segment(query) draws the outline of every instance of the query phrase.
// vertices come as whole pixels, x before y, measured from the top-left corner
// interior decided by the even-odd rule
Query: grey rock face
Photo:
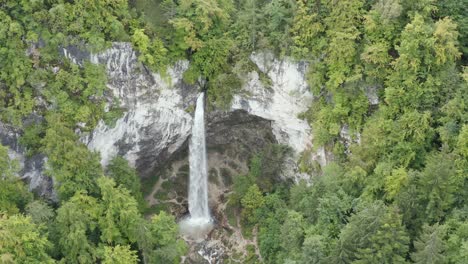
[[[115,43],[111,48],[100,54],[88,55],[88,59],[95,63],[99,63],[105,65],[108,75],[108,85],[114,96],[119,99],[121,107],[127,110],[114,127],[108,127],[102,121],[91,134],[82,137],[82,141],[87,144],[89,148],[101,152],[102,164],[106,165],[115,155],[122,155],[139,171],[142,176],[147,176],[155,167],[159,167],[184,144],[190,134],[192,117],[185,109],[194,102],[197,92],[197,87],[185,85],[181,80],[183,73],[188,67],[188,62],[182,61],[173,66],[168,72],[167,77],[152,73],[138,63],[136,54],[129,43]],[[83,55],[79,54],[75,57],[72,51],[64,51],[64,54],[74,61],[79,62]]]
[[[20,170],[17,175],[29,184],[29,190],[34,192],[43,197],[55,201],[57,198],[56,194],[53,189],[53,182],[51,178],[44,174],[44,165],[47,159],[42,155],[27,156],[25,148],[19,144],[19,139],[21,135],[21,131],[14,127],[0,122],[0,143],[3,145],[9,147],[8,152],[10,159],[19,161]]]
[[[90,134],[81,138],[90,148],[101,152],[103,166],[115,155],[123,155],[135,166],[142,176],[147,176],[156,168],[161,166],[185,145],[191,131],[192,117],[186,110],[193,106],[199,87],[185,85],[182,80],[183,73],[188,67],[188,61],[181,61],[169,69],[167,78],[150,72],[138,63],[136,54],[128,43],[115,43],[113,47],[100,54],[91,55],[77,52],[75,57],[73,50],[64,50],[63,54],[78,64],[87,57],[93,62],[105,65],[109,76],[108,86],[112,92],[120,101],[122,107],[128,111],[119,119],[114,127],[109,127],[102,123]],[[208,144],[226,144],[226,140],[240,139],[246,135],[236,136],[233,128],[249,123],[252,118],[260,122],[267,122],[271,128],[276,142],[288,145],[294,150],[295,155],[288,163],[289,170],[286,176],[298,179],[306,177],[297,173],[295,161],[299,153],[312,146],[311,128],[306,121],[298,118],[299,114],[306,111],[312,99],[305,78],[307,64],[276,60],[270,53],[252,55],[251,59],[256,63],[260,70],[272,80],[272,87],[264,87],[257,72],[253,72],[248,75],[243,88],[249,95],[238,95],[234,98],[230,112],[222,114],[215,112],[212,117],[212,125],[216,125],[216,121],[228,117],[227,115],[238,115],[242,109],[244,121],[239,118],[227,118],[238,123],[228,123],[223,129],[217,129],[221,134],[208,134]],[[326,162],[319,151],[314,157],[322,163]]]

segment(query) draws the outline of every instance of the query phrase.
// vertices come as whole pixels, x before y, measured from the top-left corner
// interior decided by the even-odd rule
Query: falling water
[[[211,220],[210,219],[208,204],[207,175],[207,165],[206,152],[205,135],[204,112],[204,93],[201,93],[197,100],[191,139],[189,147],[190,178],[189,193],[189,210],[191,218],[206,222]]]
[[[180,225],[182,233],[193,239],[202,239],[205,234],[210,231],[212,226],[208,203],[207,162],[205,136],[204,109],[204,93],[201,93],[197,99],[191,138],[189,145],[189,156],[190,170],[189,189],[188,200],[190,217],[181,221]]]

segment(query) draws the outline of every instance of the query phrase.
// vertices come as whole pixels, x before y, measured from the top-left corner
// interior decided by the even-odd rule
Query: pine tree
[[[430,226],[426,224],[423,228],[422,232],[418,239],[414,242],[415,252],[411,254],[411,259],[417,264],[439,264],[447,262],[444,253],[446,245],[442,238],[444,235],[444,228],[437,224]]]

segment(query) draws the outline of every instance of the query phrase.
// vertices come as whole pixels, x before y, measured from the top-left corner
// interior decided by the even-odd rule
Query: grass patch
[[[253,227],[255,227],[247,224],[243,224],[245,225],[242,225],[242,233],[244,237],[245,238],[250,240],[253,239]]]
[[[255,252],[255,248],[254,245],[247,245],[246,250],[247,248],[247,256],[244,263],[249,263],[253,264],[255,263],[259,263],[258,261],[258,257]]]
[[[227,219],[229,224],[234,227],[238,227],[237,225],[236,210],[235,208],[228,204],[226,208],[225,215],[226,213]]]

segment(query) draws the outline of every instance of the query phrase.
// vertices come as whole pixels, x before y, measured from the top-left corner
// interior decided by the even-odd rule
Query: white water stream
[[[194,117],[194,123],[192,129],[192,135],[189,144],[189,156],[190,170],[189,189],[188,200],[190,216],[180,222],[181,233],[192,239],[199,240],[203,239],[206,234],[212,229],[212,222],[209,210],[208,201],[208,175],[206,149],[204,113],[204,93],[201,93],[197,99]]]

